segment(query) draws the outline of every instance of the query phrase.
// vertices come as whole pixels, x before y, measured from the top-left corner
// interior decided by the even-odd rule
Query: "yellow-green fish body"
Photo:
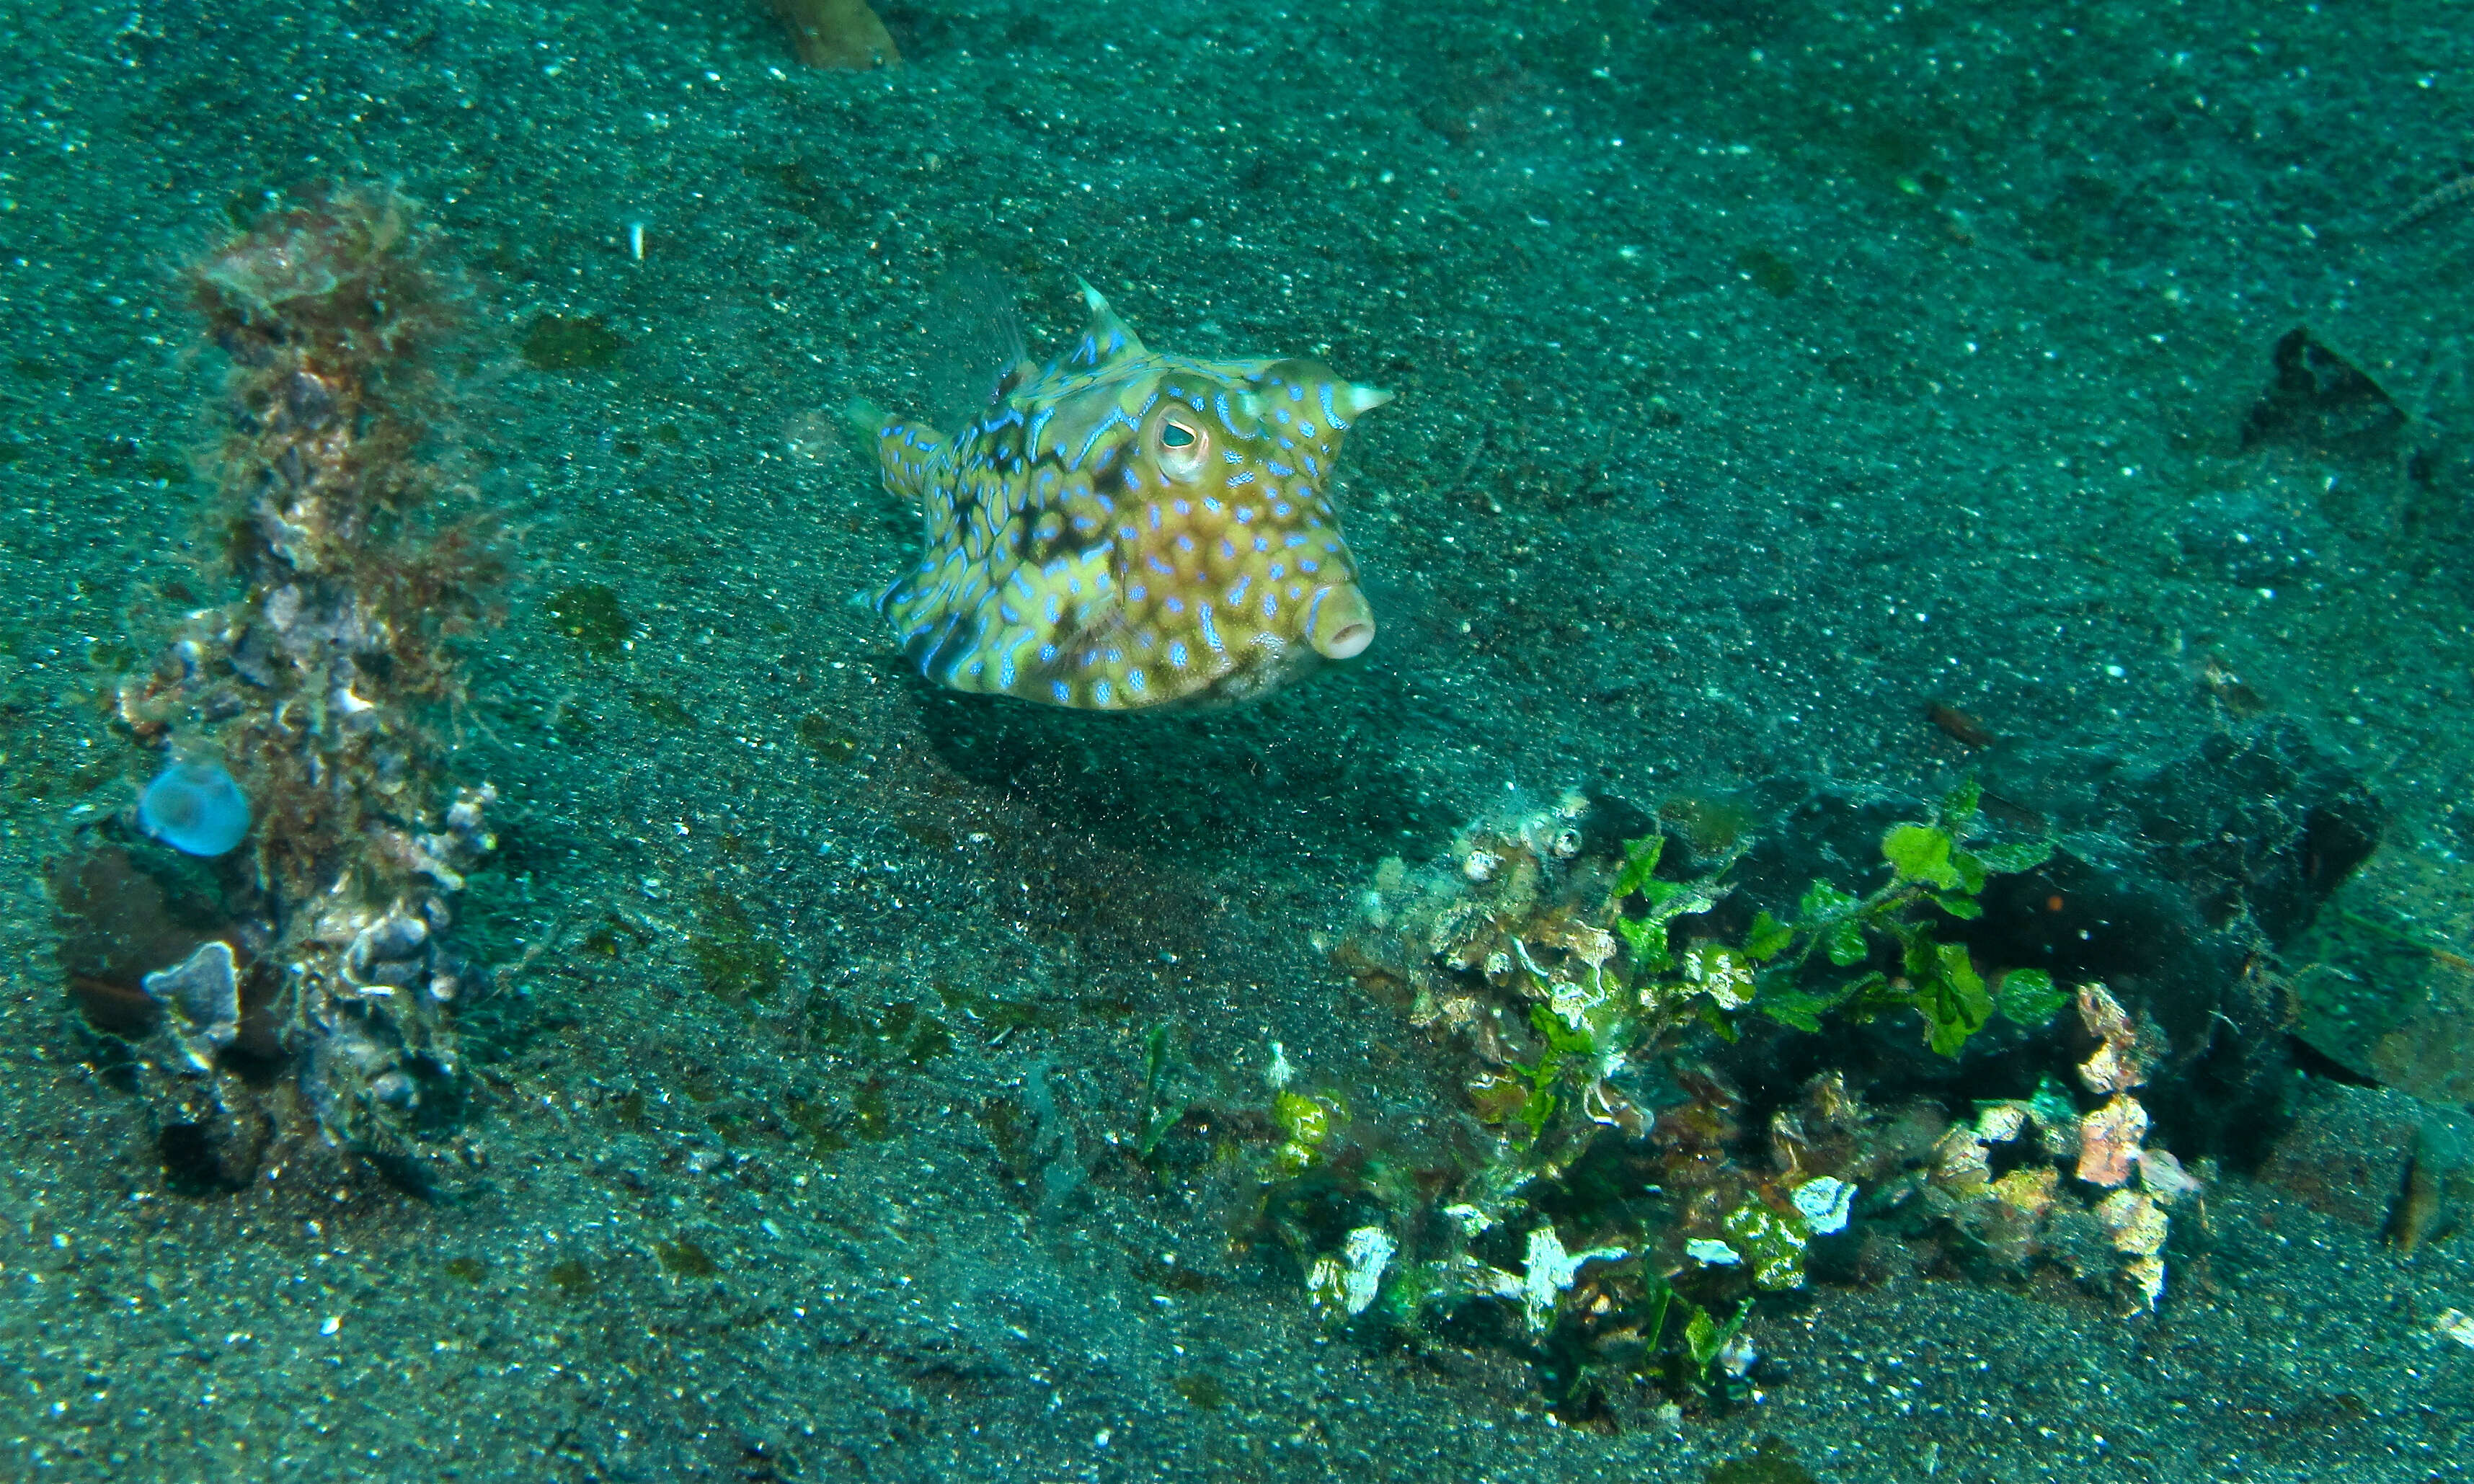
[[[923,676],[951,688],[1079,709],[1128,710],[1237,700],[1266,693],[1324,661],[1357,656],[1373,638],[1374,620],[1325,491],[1350,422],[1391,395],[1347,383],[1312,359],[1201,360],[1148,351],[1086,283],[1091,323],[1072,352],[1043,368],[1018,360],[981,413],[950,437],[921,424],[887,418],[875,429],[886,489],[921,502],[926,531],[919,562],[875,600]]]

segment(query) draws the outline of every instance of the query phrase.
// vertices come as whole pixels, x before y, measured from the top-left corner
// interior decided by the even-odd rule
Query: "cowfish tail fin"
[[[844,414],[855,435],[863,443],[873,443],[885,490],[915,503],[922,502],[937,459],[945,451],[946,436],[928,425],[891,417],[866,401],[853,401]]]
[[[1067,358],[1067,364],[1073,366],[1095,367],[1121,356],[1142,356],[1150,353],[1138,337],[1116,314],[1102,295],[1086,281],[1077,278],[1077,281],[1091,314],[1083,335]]]

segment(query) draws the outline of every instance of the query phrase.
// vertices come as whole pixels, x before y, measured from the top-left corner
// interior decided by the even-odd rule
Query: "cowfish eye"
[[[1162,474],[1174,480],[1191,481],[1202,474],[1209,450],[1209,438],[1206,431],[1174,413],[1162,416],[1155,432],[1156,456]]]

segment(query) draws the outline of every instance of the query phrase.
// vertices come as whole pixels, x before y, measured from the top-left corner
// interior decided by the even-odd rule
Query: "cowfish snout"
[[[1317,605],[1306,640],[1314,650],[1327,660],[1346,660],[1362,654],[1371,644],[1376,631],[1372,609],[1358,587],[1352,583],[1327,591]]]

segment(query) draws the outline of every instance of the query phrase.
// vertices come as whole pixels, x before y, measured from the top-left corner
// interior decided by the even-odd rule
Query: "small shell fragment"
[[[2008,1205],[2030,1216],[2040,1216],[2052,1206],[2059,1172],[2050,1165],[2017,1167],[1992,1182],[1989,1193]]]
[[[1981,1104],[1975,1127],[1977,1136],[1987,1143],[2006,1143],[2018,1137],[2025,1128],[2028,1113],[2026,1105],[2014,1099]]]
[[[2135,1099],[2118,1093],[2102,1107],[2084,1115],[2081,1121],[2081,1145],[2076,1172],[2078,1179],[2107,1188],[2121,1186],[2129,1180],[2148,1122],[2147,1111]]]
[[[2130,1256],[2150,1256],[2162,1252],[2168,1232],[2168,1218],[2162,1207],[2150,1197],[2129,1190],[2117,1190],[2097,1205],[2094,1213],[2115,1250]]]
[[[1935,1183],[1952,1194],[1970,1199],[1986,1188],[1991,1180],[1989,1153],[1985,1144],[1973,1130],[1961,1126],[1951,1129],[1932,1151],[1931,1176]]]
[[[1818,1235],[1838,1232],[1847,1225],[1856,1188],[1853,1183],[1826,1175],[1796,1187],[1790,1199],[1813,1234]]]
[[[2470,1348],[2474,1348],[2474,1317],[2452,1307],[2443,1310],[2436,1319],[2433,1326],[2435,1331]]]
[[[2076,993],[2077,1008],[2084,1030],[2102,1043],[2079,1069],[2080,1079],[2090,1091],[2102,1095],[2120,1094],[2146,1082],[2147,1058],[2140,1052],[2137,1030],[2126,1010],[2101,983],[2080,985]]]

